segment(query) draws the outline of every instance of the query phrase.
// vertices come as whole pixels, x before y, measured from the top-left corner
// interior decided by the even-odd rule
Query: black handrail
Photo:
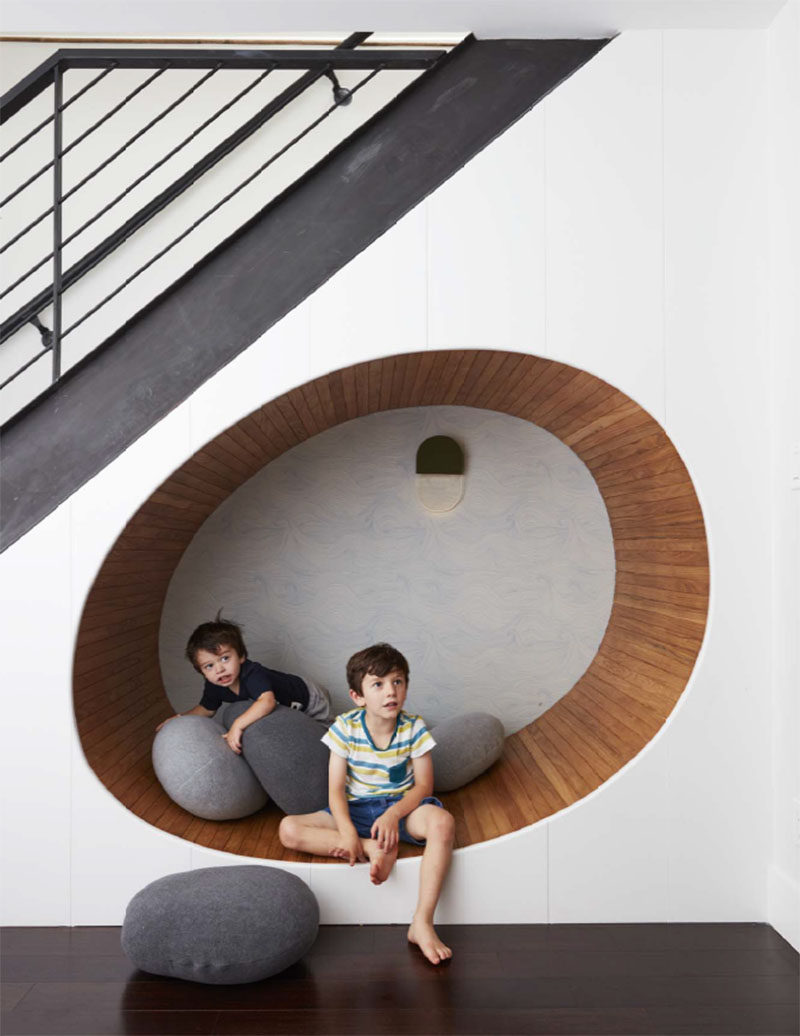
[[[328,50],[265,50],[261,51],[136,49],[92,50],[62,49],[44,62],[0,98],[0,125],[15,114],[31,100],[53,83],[54,68],[59,65],[64,70],[82,68],[103,68],[113,62],[118,68],[137,69],[156,68],[166,60],[176,69],[204,69],[221,62],[227,68],[259,69],[273,63],[286,70],[312,70],[329,65],[338,70],[369,70],[379,62],[385,63],[386,67],[404,70],[425,70],[446,53],[442,50],[406,49],[371,51],[353,50],[372,33],[358,33],[351,36],[336,48]]]
[[[112,68],[155,68],[210,69],[210,76],[221,65],[227,68],[263,70],[265,75],[274,68],[307,70],[300,77],[89,252],[64,271],[59,267],[63,247],[96,219],[95,217],[64,241],[60,241],[60,205],[166,114],[160,114],[63,196],[59,184],[54,191],[53,205],[15,236],[8,247],[49,215],[54,214],[54,250],[6,290],[5,295],[51,258],[54,262],[53,286],[40,292],[0,325],[0,343],[6,340],[28,323],[35,323],[42,335],[43,348],[34,360],[53,348],[54,378],[59,377],[58,351],[61,339],[61,298],[64,292],[103,260],[184,191],[323,76],[332,79],[335,104],[308,129],[316,125],[339,105],[348,103],[353,92],[340,87],[334,69],[373,70],[358,88],[384,68],[412,70],[429,68],[447,53],[442,50],[355,50],[371,33],[354,33],[332,50],[209,51],[169,50],[61,50],[0,98],[0,123],[5,121],[50,84],[57,84],[66,68],[106,68],[82,90],[82,94]],[[175,240],[63,333],[69,333],[174,245]],[[60,114],[73,100],[56,103],[54,113],[5,154],[9,154],[51,121],[60,126]],[[41,325],[37,315],[53,304],[53,333]],[[242,184],[180,236],[179,241],[241,189]],[[58,145],[47,168],[60,171],[60,161],[67,150]],[[305,131],[259,168],[261,172],[309,130]],[[197,83],[183,97],[197,89]]]

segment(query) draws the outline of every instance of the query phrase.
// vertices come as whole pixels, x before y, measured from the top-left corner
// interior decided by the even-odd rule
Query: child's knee
[[[287,848],[295,848],[297,844],[300,834],[300,825],[296,817],[292,816],[285,816],[281,821],[279,827],[279,837],[282,845]]]
[[[455,832],[455,822],[453,817],[449,812],[442,808],[436,807],[434,812],[429,816],[427,841],[435,840],[444,843],[453,843]]]

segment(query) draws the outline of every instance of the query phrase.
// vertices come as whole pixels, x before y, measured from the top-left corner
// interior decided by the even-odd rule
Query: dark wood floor
[[[3,1036],[78,1036],[210,1034],[368,1034],[372,1036],[415,1034],[655,1034],[798,1036],[798,954],[767,925],[651,925],[453,926],[439,929],[456,953],[449,965],[434,969],[406,944],[404,926],[325,926],[308,957],[279,976],[247,986],[214,987],[155,977],[136,970],[120,952],[118,928],[7,928],[2,931]]]

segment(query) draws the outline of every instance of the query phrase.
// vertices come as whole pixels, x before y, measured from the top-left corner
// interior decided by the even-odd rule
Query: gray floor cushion
[[[156,774],[165,791],[180,806],[198,817],[211,820],[224,820],[240,818],[254,813],[267,803],[268,796],[243,756],[235,754],[222,738],[223,728],[212,719],[198,716],[181,716],[170,721],[158,732],[153,743],[152,758]]]
[[[319,912],[314,894],[301,879],[278,868],[252,865],[201,869],[170,875],[152,882],[134,896],[127,908],[121,936],[123,950],[137,967],[147,972],[210,984],[234,984],[258,981],[285,969],[302,957],[313,944],[318,934]]]
[[[486,770],[501,756],[504,746],[504,730],[502,722],[496,717],[486,713],[475,712],[448,719],[430,730],[437,745],[432,751],[435,791],[444,792],[452,791],[468,783]]]
[[[302,712],[278,704],[272,713],[248,727],[242,737],[243,755],[267,792],[280,809],[289,814],[302,814],[324,809],[328,802],[328,774],[329,750],[320,740],[327,728]],[[229,705],[225,711],[224,721],[228,727],[251,703],[242,702]]]

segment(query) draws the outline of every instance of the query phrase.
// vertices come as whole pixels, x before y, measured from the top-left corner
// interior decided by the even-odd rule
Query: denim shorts
[[[365,838],[370,838],[372,825],[389,807],[401,799],[403,795],[391,795],[362,798],[349,801],[348,805],[351,819],[360,837]],[[399,822],[399,840],[421,847],[426,844],[424,840],[418,840],[411,836],[406,827],[406,819],[402,818]],[[431,804],[443,808],[441,801],[433,795],[422,799],[420,805]],[[331,813],[330,807],[326,807],[325,812]]]

